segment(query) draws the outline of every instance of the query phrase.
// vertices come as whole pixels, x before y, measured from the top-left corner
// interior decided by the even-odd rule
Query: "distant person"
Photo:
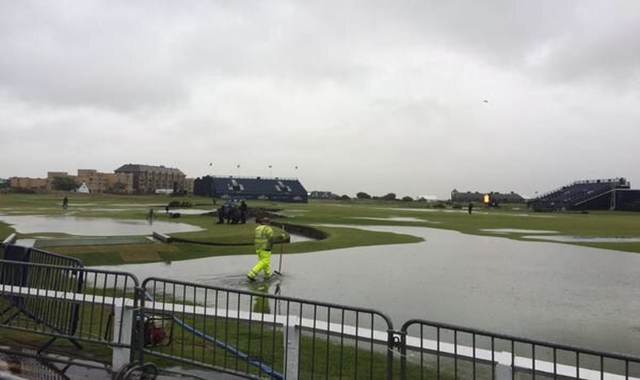
[[[223,224],[225,219],[224,210],[223,206],[221,206],[217,209],[217,213],[218,221],[217,220],[216,224]]]
[[[474,205],[471,201],[468,205],[468,214],[472,214],[472,212]]]
[[[259,273],[263,271],[265,280],[269,279],[272,275],[270,262],[274,238],[274,233],[273,229],[270,225],[271,221],[269,217],[263,217],[261,220],[260,225],[255,228],[255,237],[254,242],[255,250],[258,256],[258,261],[255,265],[249,272],[247,275],[248,281],[254,281]]]
[[[230,202],[228,201],[222,206],[223,210],[223,214],[227,224],[230,224],[231,220],[231,210],[232,206]]]
[[[240,214],[240,222],[243,224],[247,223],[246,222],[246,217],[247,207],[248,209],[246,202],[243,200],[241,200],[239,208]]]
[[[67,209],[68,207],[68,198],[66,195],[63,199],[62,203],[62,207],[63,209]]]
[[[153,223],[154,213],[154,212],[152,208],[148,211],[146,218],[150,225],[151,224]]]

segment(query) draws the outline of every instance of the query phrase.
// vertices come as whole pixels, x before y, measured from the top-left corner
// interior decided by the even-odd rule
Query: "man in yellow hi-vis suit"
[[[270,262],[274,237],[274,233],[272,228],[270,225],[271,221],[269,217],[264,217],[261,219],[261,223],[255,230],[255,241],[254,239],[256,253],[258,254],[258,261],[252,269],[247,273],[247,278],[251,281],[255,281],[256,276],[262,271],[264,271],[264,278],[269,279],[272,275]]]

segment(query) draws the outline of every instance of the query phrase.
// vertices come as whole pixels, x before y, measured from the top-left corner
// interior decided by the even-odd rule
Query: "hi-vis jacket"
[[[254,242],[256,251],[271,251],[273,244],[273,229],[268,225],[259,225],[255,231],[255,238]]]

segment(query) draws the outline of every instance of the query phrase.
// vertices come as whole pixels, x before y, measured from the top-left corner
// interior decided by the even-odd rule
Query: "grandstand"
[[[640,190],[630,190],[630,184],[626,179],[622,178],[606,179],[586,180],[576,181],[570,184],[546,193],[540,196],[528,200],[527,205],[530,210],[537,211],[560,211],[583,210],[611,210],[640,211]]]
[[[194,195],[207,196],[220,199],[242,198],[248,200],[253,199],[279,201],[284,202],[307,203],[308,199],[307,191],[301,183],[297,179],[289,178],[275,178],[220,176],[207,176],[203,178],[197,178],[194,182]]]

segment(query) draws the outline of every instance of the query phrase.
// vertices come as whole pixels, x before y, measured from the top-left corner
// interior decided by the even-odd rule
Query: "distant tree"
[[[111,189],[117,191],[121,190],[125,190],[126,188],[126,184],[121,182],[115,182],[111,187]]]
[[[347,195],[343,195],[338,199],[343,200],[351,200],[351,198]]]
[[[406,196],[402,198],[402,201],[405,202],[412,202],[414,199],[413,198],[409,196]]]
[[[394,193],[389,193],[380,198],[383,200],[392,201],[392,200],[396,200],[396,194]]]
[[[371,196],[368,194],[364,192],[358,192],[356,195],[357,198],[360,199],[371,199]]]
[[[74,190],[77,186],[75,182],[72,178],[68,177],[54,177],[51,183],[52,189],[56,190],[65,191],[69,191]]]

